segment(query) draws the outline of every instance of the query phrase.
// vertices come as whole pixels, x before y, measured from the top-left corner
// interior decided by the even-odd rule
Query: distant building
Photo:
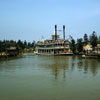
[[[98,40],[97,43],[97,47],[95,47],[94,51],[95,53],[99,53],[100,55],[100,40]]]
[[[7,55],[10,56],[16,56],[20,53],[19,52],[16,47],[9,47],[11,48],[7,48]]]
[[[83,46],[83,50],[87,53],[89,53],[93,51],[92,44],[91,46],[90,41],[87,45]]]

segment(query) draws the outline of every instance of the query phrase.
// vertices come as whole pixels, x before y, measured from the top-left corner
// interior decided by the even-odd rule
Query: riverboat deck
[[[69,41],[67,40],[65,40],[65,27],[63,24],[63,34],[64,38],[62,39],[60,39],[60,37],[57,33],[57,27],[55,24],[55,33],[52,34],[52,39],[42,41],[38,41],[36,45],[36,54],[41,55],[72,55],[73,54],[70,48]]]

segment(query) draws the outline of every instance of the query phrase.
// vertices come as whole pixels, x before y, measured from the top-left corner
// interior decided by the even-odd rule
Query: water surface
[[[0,100],[100,100],[100,60],[98,59],[82,59],[81,57],[75,56],[35,56],[28,55],[21,57],[21,58],[3,61],[0,61]]]

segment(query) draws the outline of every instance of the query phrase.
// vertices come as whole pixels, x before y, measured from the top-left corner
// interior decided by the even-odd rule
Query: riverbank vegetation
[[[78,38],[76,42],[75,40],[71,35],[70,43],[70,47],[74,54],[79,54],[88,52],[92,52],[93,54],[93,50],[94,52],[97,47],[97,50],[100,50],[100,47],[97,46],[100,46],[100,36],[97,36],[96,32],[94,30],[93,33],[89,36],[85,33],[83,37],[84,38]],[[90,47],[90,44],[92,49],[88,49],[89,47],[86,49],[85,50],[85,46],[86,46],[89,45]]]
[[[15,56],[13,55],[18,55],[24,52],[33,52],[35,48],[35,41],[31,42],[27,42],[26,39],[24,42],[20,40],[16,41],[12,40],[5,40],[1,41],[0,39],[0,56],[9,56],[7,55],[11,56],[9,55]]]
[[[82,38],[78,38],[75,42],[75,39],[71,36],[69,43],[70,41],[70,48],[74,54],[81,54],[90,52],[93,53],[96,49],[98,53],[98,50],[100,54],[100,36],[97,36],[96,32],[94,30],[93,33],[89,36],[85,33],[83,37]],[[35,41],[31,42],[27,42],[25,39],[25,41],[17,40],[19,41],[9,40],[5,40],[1,41],[0,39],[0,57],[5,56],[15,56],[21,54],[25,52],[34,52],[35,50]]]

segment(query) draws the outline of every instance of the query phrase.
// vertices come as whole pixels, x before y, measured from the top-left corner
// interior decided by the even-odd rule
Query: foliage
[[[75,43],[75,41],[73,37],[71,37],[70,42],[70,47],[74,54],[77,50],[79,52],[83,52],[83,47],[84,43],[85,45],[89,44],[87,43],[90,42],[93,48],[97,46],[97,42],[100,41],[100,37],[98,38],[96,33],[94,30],[93,32],[90,36],[88,40],[88,35],[85,33],[82,40],[82,38],[77,39],[77,43]],[[28,50],[32,50],[30,49],[34,50],[35,48],[35,41],[31,42],[27,42],[26,39],[24,42],[20,40],[16,41],[10,40],[5,40],[1,41],[0,39],[0,52],[6,52],[7,48],[14,47],[16,47],[19,52],[22,52],[26,50],[27,51]]]
[[[74,54],[76,52],[76,48],[75,39],[74,41],[73,37],[71,37],[70,46],[71,49]]]
[[[93,31],[92,35],[90,37],[90,42],[93,47],[93,48],[97,46],[97,39],[98,39],[95,31]]]
[[[11,40],[2,40],[4,41],[0,41],[0,52],[6,52],[7,48],[14,47],[16,47],[18,51],[23,52],[24,49],[27,48],[33,48],[35,46],[35,42],[29,43],[27,43],[26,39],[24,42],[20,40],[16,41],[18,42]]]
[[[77,40],[77,50],[78,52],[82,52],[83,50],[83,42],[82,38],[78,39]]]
[[[87,45],[88,43],[88,37],[86,33],[84,35],[84,44]]]

